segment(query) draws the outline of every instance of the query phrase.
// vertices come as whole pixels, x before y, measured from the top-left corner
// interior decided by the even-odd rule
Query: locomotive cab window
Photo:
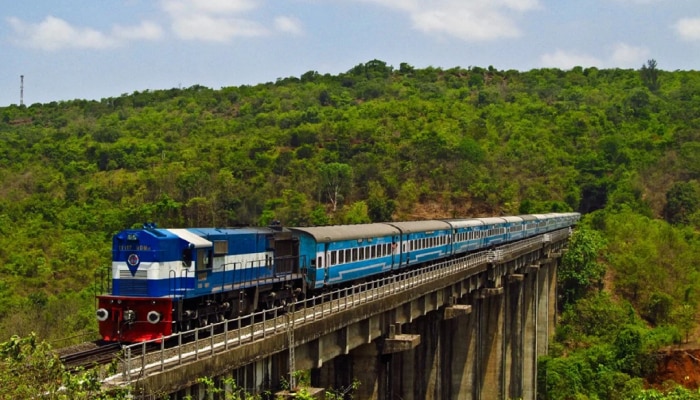
[[[196,269],[199,270],[212,269],[211,254],[211,250],[207,249],[201,249],[196,251],[197,255],[196,265]]]
[[[184,266],[188,268],[192,266],[192,260],[193,262],[192,254],[192,250],[190,249],[185,249],[184,251],[183,249],[182,260]]]

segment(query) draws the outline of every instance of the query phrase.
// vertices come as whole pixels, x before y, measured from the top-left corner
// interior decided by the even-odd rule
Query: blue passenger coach
[[[391,271],[394,266],[398,266],[400,261],[397,245],[400,239],[400,231],[395,227],[382,223],[328,226],[296,228],[289,228],[299,241],[299,251],[301,255],[305,255],[308,261],[302,260],[302,265],[307,264],[305,272],[308,286],[313,289],[350,282],[380,273]]]
[[[503,243],[507,241],[507,236],[508,222],[504,219],[500,217],[490,217],[486,218],[479,218],[483,221],[484,225],[482,229],[483,240],[482,245],[486,248]]]
[[[459,219],[445,220],[453,228],[453,237],[452,254],[460,254],[465,253],[479,249],[482,245],[482,228],[484,225],[483,220],[474,218],[472,219]]]
[[[448,256],[452,253],[451,248],[451,236],[452,228],[447,222],[438,220],[392,222],[387,224],[393,226],[401,231],[401,237],[400,248],[401,258],[399,268],[418,263],[422,263],[437,260]]]

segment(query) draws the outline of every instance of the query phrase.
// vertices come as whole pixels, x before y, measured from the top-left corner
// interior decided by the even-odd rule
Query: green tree
[[[659,72],[657,68],[657,63],[655,59],[650,59],[641,67],[640,74],[642,80],[649,90],[653,92],[659,90],[660,86],[659,77]]]
[[[580,298],[591,288],[599,286],[605,273],[605,268],[603,264],[598,261],[598,254],[603,249],[605,242],[599,233],[584,226],[581,226],[574,231],[571,237],[568,251],[564,254],[561,266],[558,271],[558,280],[564,296],[564,304],[568,304]]]
[[[675,182],[666,193],[666,205],[664,211],[665,219],[672,224],[688,224],[690,220],[690,216],[700,208],[700,191],[696,182]]]
[[[353,170],[351,166],[347,164],[332,162],[320,166],[319,171],[319,176],[322,189],[325,196],[332,205],[332,211],[336,212],[339,204],[343,201],[345,195],[349,192],[352,185]]]
[[[374,222],[383,222],[392,220],[392,216],[396,208],[396,205],[394,200],[388,198],[383,187],[380,183],[374,181],[369,183],[369,196],[367,202],[368,212],[370,219]]]
[[[355,224],[370,223],[371,220],[368,214],[368,208],[366,202],[362,201],[354,202],[345,213],[343,217],[343,224]]]

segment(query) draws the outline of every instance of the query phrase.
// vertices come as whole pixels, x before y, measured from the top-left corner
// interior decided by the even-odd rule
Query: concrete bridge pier
[[[391,391],[392,398],[400,398],[404,400],[412,400],[433,398],[438,399],[442,397],[441,367],[443,363],[440,357],[444,345],[440,332],[444,332],[442,314],[434,311],[405,325],[402,330],[420,337],[420,345],[391,355],[390,369]]]
[[[524,274],[514,274],[506,275],[506,281],[505,300],[507,313],[506,314],[504,334],[505,344],[505,363],[504,367],[505,381],[505,388],[506,398],[513,399],[519,399],[523,397],[524,356],[523,347],[524,343],[523,339],[524,313],[523,283],[525,278]]]
[[[476,364],[478,380],[478,391],[473,399],[503,399],[505,394],[504,381],[504,345],[505,303],[503,293],[503,287],[481,289],[477,303],[477,315],[479,327],[477,331],[477,360]]]
[[[477,313],[473,311],[473,307],[468,304],[468,312],[455,318],[446,319],[443,324],[444,328],[441,337],[445,344],[442,348],[441,358],[446,361],[446,367],[443,371],[443,381],[447,383],[444,388],[444,399],[477,399],[478,393],[476,360],[477,354],[477,336],[478,322]],[[460,302],[475,304],[474,295],[467,295]]]
[[[286,378],[285,374],[288,368],[288,355],[284,352],[269,357],[265,357],[255,362],[239,368],[234,369],[223,375],[216,377],[212,377],[213,387],[209,387],[205,384],[201,383],[192,385],[171,394],[169,398],[175,400],[183,399],[202,400],[208,400],[212,389],[222,389],[227,393],[239,392],[239,394],[245,393],[254,394],[258,394],[265,390],[272,390],[280,386],[280,377]]]

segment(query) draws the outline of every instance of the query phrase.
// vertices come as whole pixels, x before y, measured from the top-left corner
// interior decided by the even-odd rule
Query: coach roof
[[[400,229],[404,233],[424,232],[428,231],[445,230],[450,230],[451,226],[447,222],[438,220],[427,220],[423,221],[414,221],[396,222],[388,223]]]
[[[399,235],[400,231],[396,228],[387,224],[381,223],[374,223],[370,224],[346,225],[340,225],[313,227],[301,227],[288,228],[293,231],[302,232],[313,237],[317,242],[322,243],[351,240]]]

